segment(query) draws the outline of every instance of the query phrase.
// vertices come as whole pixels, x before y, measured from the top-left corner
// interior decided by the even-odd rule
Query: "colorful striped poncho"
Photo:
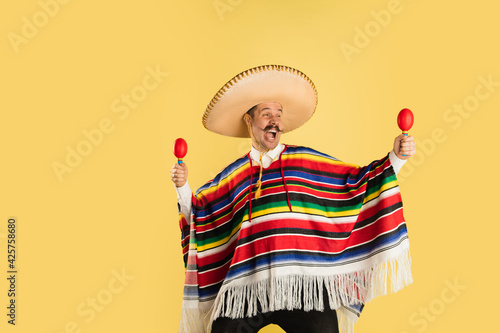
[[[192,199],[192,213],[190,217],[181,216],[182,243],[186,272],[182,315],[179,333],[209,333],[214,320],[219,317],[238,318],[256,316],[258,311],[267,312],[287,309],[322,310],[327,306],[336,310],[342,332],[351,332],[365,302],[376,296],[399,290],[412,282],[408,236],[402,210],[402,203],[396,177],[388,156],[365,167],[343,163],[329,156],[305,147],[287,146],[280,156],[263,172],[261,196],[256,198],[255,193],[260,167],[252,164],[248,154],[228,166],[211,181],[200,188]]]

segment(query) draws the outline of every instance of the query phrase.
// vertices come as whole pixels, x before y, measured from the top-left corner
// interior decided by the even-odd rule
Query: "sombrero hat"
[[[216,94],[208,105],[203,115],[202,124],[210,131],[227,136],[238,137],[250,137],[247,127],[243,120],[243,115],[256,104],[267,102],[276,102],[281,104],[283,111],[282,124],[284,133],[294,130],[308,121],[315,111],[317,103],[317,91],[312,81],[303,73],[296,69],[280,65],[266,65],[249,69],[237,75],[226,83]]]

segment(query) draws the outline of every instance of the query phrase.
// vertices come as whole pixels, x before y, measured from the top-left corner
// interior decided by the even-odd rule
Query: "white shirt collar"
[[[281,154],[285,147],[286,146],[280,143],[275,147],[275,148],[262,154],[262,160],[263,168],[268,168],[275,159]],[[250,156],[253,162],[260,166],[260,162],[261,152],[256,149],[252,145],[250,153]]]

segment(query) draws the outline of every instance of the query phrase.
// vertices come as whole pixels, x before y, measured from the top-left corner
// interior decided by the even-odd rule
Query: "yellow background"
[[[181,257],[175,192],[168,173],[174,162],[172,143],[178,137],[185,137],[190,147],[186,158],[191,186],[196,189],[228,163],[248,151],[248,140],[226,138],[206,131],[200,122],[203,110],[215,92],[232,76],[252,66],[274,63],[296,67],[310,76],[319,90],[319,104],[315,115],[304,127],[283,136],[282,142],[310,146],[348,162],[364,165],[387,154],[398,131],[395,120],[398,111],[405,106],[413,110],[416,118],[412,133],[419,143],[419,154],[400,171],[401,187],[412,246],[414,284],[402,291],[368,303],[355,332],[493,332],[498,325],[496,311],[499,295],[497,267],[498,220],[496,209],[498,190],[496,132],[500,102],[500,48],[498,44],[500,6],[489,0],[463,1],[400,0],[354,1],[262,1],[227,0],[185,1],[82,1],[26,0],[2,3],[0,11],[0,127],[1,166],[0,182],[0,332],[71,332],[176,332],[179,323],[184,270]],[[17,326],[7,325],[7,218],[15,215],[18,228]],[[58,178],[53,163],[66,164],[68,150],[80,147],[88,154]],[[90,146],[84,132],[92,132],[104,123],[109,133],[103,133],[102,141]],[[140,101],[127,109],[121,99],[133,92]],[[469,103],[462,116],[447,109]],[[146,75],[155,70],[160,73],[156,82]],[[479,78],[493,81],[489,91]],[[267,327],[263,332],[281,332],[278,327]],[[124,273],[127,281],[118,280],[115,275]],[[353,54],[342,52],[348,44]]]

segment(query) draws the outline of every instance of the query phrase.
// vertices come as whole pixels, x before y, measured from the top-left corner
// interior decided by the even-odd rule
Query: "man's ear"
[[[252,120],[250,115],[247,113],[245,113],[243,117],[243,119],[247,126],[250,126],[251,124],[251,120]]]

